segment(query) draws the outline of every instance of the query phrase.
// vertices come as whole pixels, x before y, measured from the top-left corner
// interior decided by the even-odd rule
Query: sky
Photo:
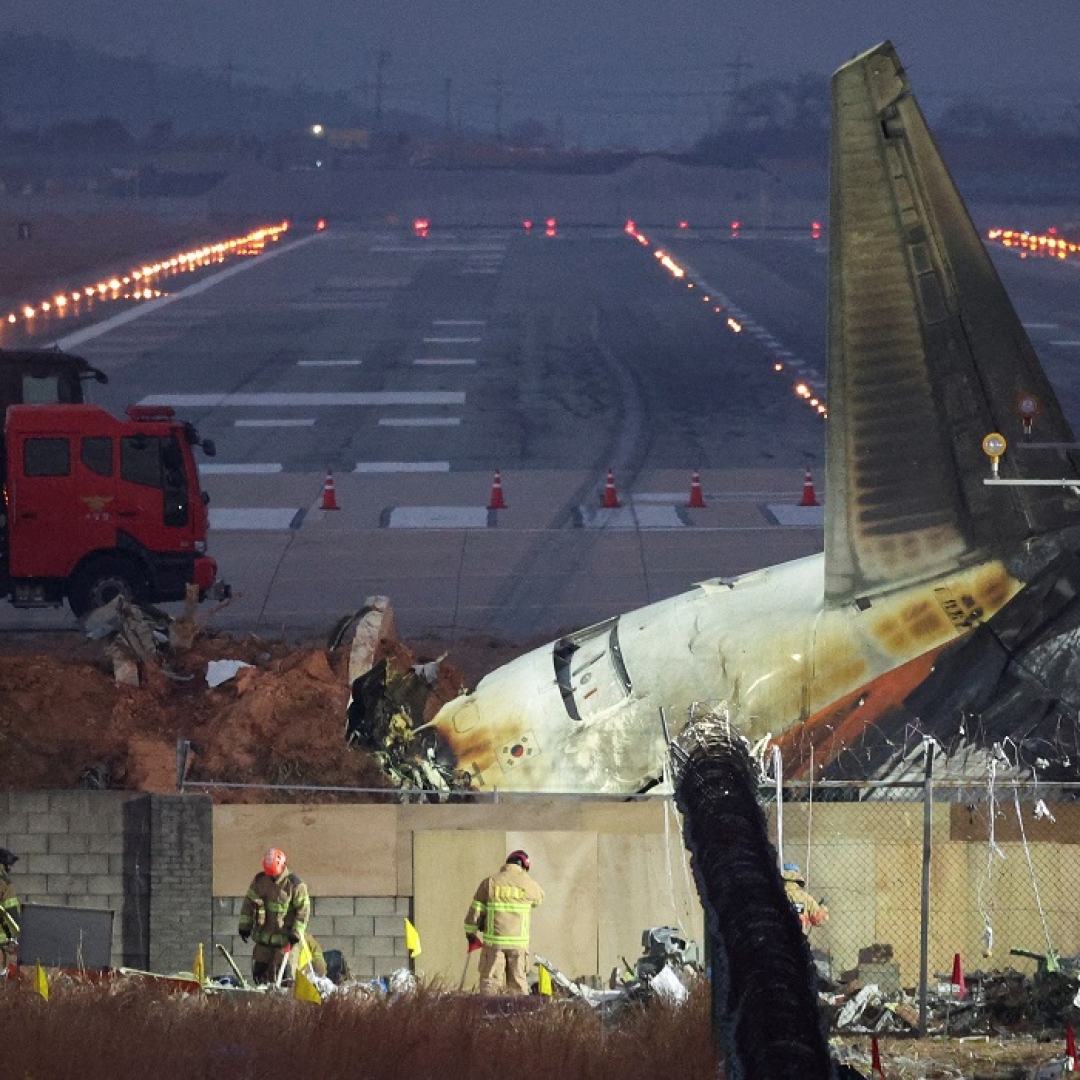
[[[931,116],[967,94],[1029,114],[1070,104],[1080,114],[1080,0],[825,0],[551,0],[530,4],[499,0],[130,0],[6,0],[0,7],[0,29],[55,34],[104,51],[220,71],[229,64],[237,77],[261,83],[347,91],[360,104],[373,105],[378,53],[383,52],[383,107],[421,112],[442,120],[449,100],[452,119],[492,128],[499,98],[503,128],[532,117],[573,141],[594,142],[598,130],[613,144],[655,146],[688,142],[722,117],[728,93],[735,85],[808,72],[829,73],[846,59],[888,37],[896,45],[924,108]]]

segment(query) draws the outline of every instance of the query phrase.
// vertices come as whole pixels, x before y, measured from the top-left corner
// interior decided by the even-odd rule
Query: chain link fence
[[[982,783],[935,775],[928,763],[926,780],[891,783],[790,783],[764,790],[772,837],[785,863],[798,863],[808,891],[828,906],[829,920],[808,933],[821,972],[841,985],[877,984],[886,997],[903,991],[920,1002],[922,1027],[926,1022],[926,1001],[949,991],[958,972],[977,985],[1024,976],[1036,983],[1059,971],[1073,977],[1080,965],[1080,922],[1075,885],[1080,869],[1080,785],[1019,783],[997,779],[992,765]]]

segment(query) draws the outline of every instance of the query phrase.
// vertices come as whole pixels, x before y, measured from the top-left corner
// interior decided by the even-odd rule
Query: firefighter
[[[306,884],[295,874],[288,870],[285,853],[278,848],[269,848],[263,857],[262,871],[256,874],[243,901],[239,923],[239,935],[244,943],[253,938],[252,974],[255,984],[275,983],[283,962],[293,947],[302,941],[310,915],[310,901]]]
[[[505,863],[497,873],[481,882],[466,915],[465,932],[470,948],[474,948],[478,940],[482,945],[479,968],[481,994],[527,994],[529,989],[527,980],[531,909],[544,901],[544,890],[530,877],[530,858],[524,850],[515,850],[507,856]]]
[[[6,972],[9,964],[15,962],[19,931],[19,920],[21,912],[20,902],[10,882],[10,871],[18,857],[6,848],[0,847],[0,977]]]
[[[798,865],[794,863],[784,863],[782,873],[782,877],[786,896],[799,917],[804,932],[808,932],[810,928],[822,925],[828,918],[827,906],[813,898],[805,889],[805,879]]]

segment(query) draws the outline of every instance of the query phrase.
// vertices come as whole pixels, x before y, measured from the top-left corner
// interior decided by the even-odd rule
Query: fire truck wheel
[[[141,578],[135,566],[128,560],[114,556],[105,556],[91,560],[75,572],[69,585],[68,602],[74,615],[80,618],[120,595],[133,602],[140,602],[143,592]]]

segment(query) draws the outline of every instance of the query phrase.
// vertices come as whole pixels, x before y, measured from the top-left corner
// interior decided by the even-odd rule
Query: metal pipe
[[[924,788],[924,816],[921,909],[919,1004],[919,1036],[925,1038],[927,1031],[928,1001],[928,962],[930,883],[932,832],[932,802],[934,742],[928,739],[925,743],[926,757]]]

